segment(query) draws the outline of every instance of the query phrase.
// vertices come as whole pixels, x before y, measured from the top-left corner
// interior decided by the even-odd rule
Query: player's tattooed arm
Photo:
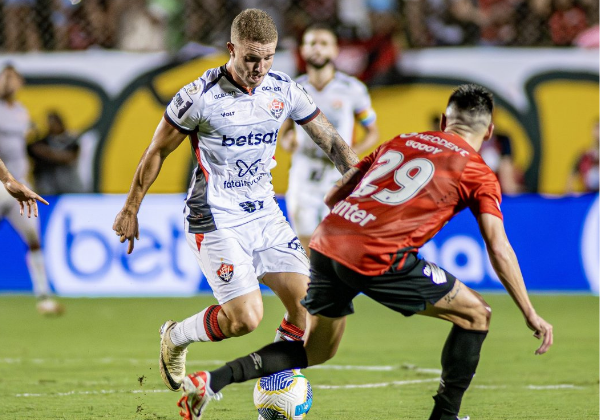
[[[359,160],[355,152],[349,147],[322,112],[318,116],[308,123],[302,126],[312,139],[328,156],[341,174],[346,173],[352,166],[356,164]]]

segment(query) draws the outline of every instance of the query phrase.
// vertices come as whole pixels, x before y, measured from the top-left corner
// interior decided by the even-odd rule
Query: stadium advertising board
[[[127,245],[121,243],[110,227],[125,198],[121,195],[69,195],[50,199],[50,206],[41,206],[42,236],[48,274],[53,287],[60,296],[184,296],[210,291],[186,242],[183,230],[183,195],[148,195],[140,212],[140,239],[131,255],[126,254]],[[531,291],[567,291],[598,294],[599,218],[598,195],[558,198],[548,198],[535,195],[523,195],[515,197],[506,197],[502,205],[507,232],[519,259],[528,287]],[[493,272],[475,221],[469,211],[464,211],[447,225],[422,250],[422,256],[437,263],[477,290],[503,290],[502,286]],[[9,225],[5,222],[0,228],[0,264],[3,268],[0,292],[31,292],[31,285],[25,265],[25,247]],[[279,202],[285,210],[284,201]]]

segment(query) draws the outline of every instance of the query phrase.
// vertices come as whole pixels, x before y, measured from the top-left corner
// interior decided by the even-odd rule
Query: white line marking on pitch
[[[0,363],[9,364],[22,364],[26,363],[50,365],[51,364],[71,364],[75,363],[79,364],[83,362],[97,364],[115,364],[120,363],[136,365],[141,365],[145,364],[152,365],[158,363],[158,359],[129,359],[125,358],[121,359],[115,358],[83,359],[45,359],[37,358],[33,359],[13,358],[1,358]],[[440,375],[442,370],[434,368],[421,368],[415,365],[410,364],[396,365],[375,365],[371,366],[351,365],[341,365],[327,364],[325,365],[314,366],[310,369],[333,370],[346,370],[369,371],[389,371],[401,369],[405,369],[420,373],[424,373]],[[225,360],[192,360],[187,362],[187,366],[217,366],[225,364]]]
[[[405,385],[422,383],[431,382],[438,382],[440,378],[432,378],[430,379],[409,380],[401,381],[395,381],[379,383],[367,384],[359,384],[337,385],[312,385],[313,388],[324,389],[351,389],[374,388],[378,388],[385,387],[393,385]]]
[[[15,397],[54,397],[59,396],[90,395],[123,394],[158,393],[171,393],[166,389],[140,389],[136,390],[107,390],[85,391],[74,391],[40,394],[42,393],[27,393],[15,394]],[[378,388],[392,386],[399,386],[435,382],[439,381],[439,378],[424,379],[399,381],[393,381],[380,383],[364,384],[330,385],[312,385],[314,388],[326,390],[351,389],[355,389]],[[568,389],[581,390],[586,388],[569,384],[558,384],[556,385],[544,385],[546,386],[530,385],[522,387],[530,390],[549,390]],[[495,390],[494,389],[505,388],[508,387],[504,385],[498,386],[474,385],[474,388]]]

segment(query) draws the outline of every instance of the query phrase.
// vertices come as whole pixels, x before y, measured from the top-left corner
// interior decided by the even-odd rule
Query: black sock
[[[275,373],[284,370],[295,368],[306,368],[308,363],[303,341],[283,341],[272,343],[255,352],[227,363],[222,367],[210,372],[211,376],[210,387],[214,392],[218,392],[227,385],[236,382],[243,382],[251,379],[255,379]]]
[[[440,386],[437,393],[434,397],[435,405],[429,420],[455,420],[459,412],[462,398],[474,375],[478,364],[482,345],[488,331],[480,331],[466,330],[454,325],[447,339],[442,352],[442,372]]]

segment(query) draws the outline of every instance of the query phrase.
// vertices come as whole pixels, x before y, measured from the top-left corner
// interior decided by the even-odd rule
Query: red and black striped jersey
[[[456,134],[439,132],[402,134],[383,144],[355,166],[365,175],[349,197],[337,204],[314,232],[310,247],[360,273],[367,275],[379,275],[391,269],[398,269],[402,266],[406,252],[415,252],[437,233],[455,214],[468,207],[475,216],[486,212],[502,218],[500,207],[501,191],[497,178],[481,157],[466,141]]]

